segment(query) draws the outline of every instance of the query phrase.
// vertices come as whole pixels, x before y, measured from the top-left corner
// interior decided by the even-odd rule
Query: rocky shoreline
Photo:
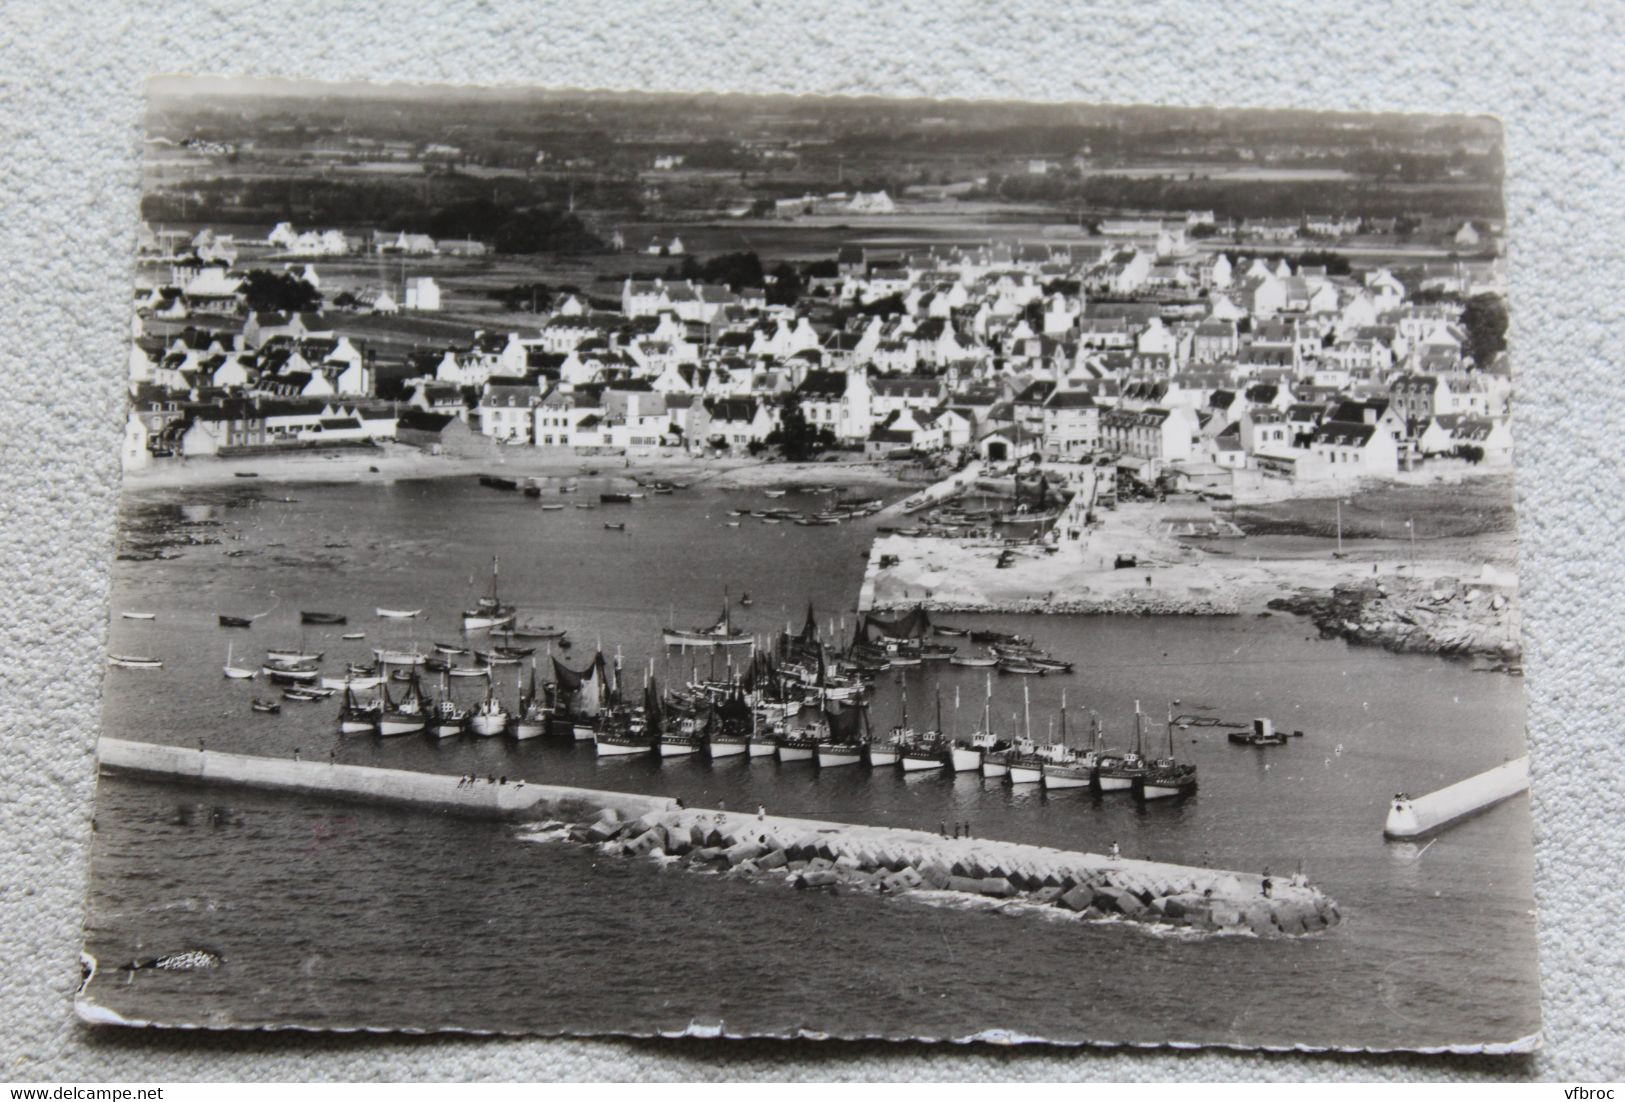
[[[1270,600],[1268,608],[1308,616],[1325,637],[1340,637],[1357,644],[1381,646],[1391,651],[1489,659],[1499,664],[1493,668],[1516,673],[1521,662],[1520,621],[1516,591],[1510,587],[1446,577],[1416,579],[1388,577],[1339,584],[1329,593],[1307,590]]]
[[[1236,596],[1225,594],[1199,595],[1179,595],[1152,591],[1143,593],[1123,592],[1095,596],[1078,596],[1059,598],[1043,596],[1001,601],[978,601],[959,598],[942,599],[924,598],[919,600],[880,603],[873,606],[873,611],[892,613],[922,608],[929,612],[954,613],[997,613],[1150,616],[1234,616],[1244,612]]]

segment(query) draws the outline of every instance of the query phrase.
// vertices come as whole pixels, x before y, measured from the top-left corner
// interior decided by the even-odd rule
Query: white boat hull
[[[1041,782],[1042,776],[1041,768],[1035,766],[1013,765],[1008,768],[1008,775],[1012,784],[1018,784],[1037,783]]]
[[[257,675],[257,671],[235,668],[228,668],[223,669],[224,675],[227,679],[240,680],[253,680]]]
[[[886,767],[895,766],[901,757],[901,752],[895,749],[883,748],[878,748],[871,746],[868,752],[869,764],[873,767]]]
[[[510,623],[514,617],[464,616],[462,620],[463,630],[468,631],[487,629]]]
[[[701,749],[701,744],[697,742],[668,742],[663,740],[659,745],[660,757],[677,757],[697,754]]]
[[[808,747],[793,747],[779,744],[777,748],[778,760],[782,763],[811,760],[814,756],[815,752],[814,748]]]
[[[817,753],[818,765],[822,768],[838,767],[857,764],[862,760],[863,754],[861,748],[834,750],[828,750],[820,748]]]
[[[1045,769],[1042,776],[1045,789],[1055,790],[1085,788],[1090,786],[1091,780],[1087,772],[1080,776],[1053,772]]]
[[[983,751],[976,749],[968,749],[956,747],[951,749],[952,767],[955,772],[979,770],[983,762]]]
[[[325,677],[320,679],[321,688],[339,690],[347,688],[358,690],[367,690],[376,688],[384,679],[380,677],[348,678],[329,678]]]
[[[942,769],[944,764],[940,756],[929,758],[912,757],[905,754],[901,759],[902,768],[906,772],[916,772]]]
[[[390,717],[379,719],[377,726],[378,733],[383,736],[397,736],[423,731],[428,721],[423,717]]]
[[[986,778],[1003,778],[1008,776],[1009,768],[1004,762],[994,761],[984,757],[981,767],[982,776]]]
[[[1098,787],[1102,792],[1123,791],[1131,789],[1134,781],[1129,777],[1115,777],[1100,775],[1097,779]]]
[[[705,649],[719,647],[748,646],[754,640],[749,636],[732,636],[724,637],[668,631],[663,634],[666,646],[676,646],[688,649]]]
[[[1143,783],[1137,792],[1141,799],[1146,800],[1173,798],[1188,794],[1188,790],[1183,790],[1177,786],[1171,786],[1148,783]]]
[[[461,734],[464,729],[463,721],[438,723],[433,726],[432,733],[438,738],[447,738]]]
[[[507,724],[507,716],[476,715],[470,719],[470,727],[476,735],[488,737],[502,734]]]
[[[636,744],[630,745],[609,743],[595,739],[597,755],[601,757],[630,756],[650,753],[652,747],[647,744]]]
[[[714,760],[720,758],[744,755],[750,750],[750,744],[743,742],[724,742],[712,741],[708,743],[707,750],[709,757]]]
[[[543,720],[521,720],[516,723],[514,730],[515,739],[524,740],[540,737],[546,733],[548,724],[544,718]]]
[[[340,725],[341,733],[350,734],[373,732],[376,726],[373,721],[353,720],[342,720]]]
[[[753,758],[760,757],[773,757],[776,752],[776,743],[771,740],[753,740],[749,745],[749,756]]]
[[[573,737],[575,741],[594,741],[595,738],[594,729],[590,726],[575,724],[572,729]]]

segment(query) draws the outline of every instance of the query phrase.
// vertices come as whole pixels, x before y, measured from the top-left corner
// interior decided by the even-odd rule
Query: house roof
[[[1338,446],[1366,446],[1376,433],[1376,426],[1362,423],[1336,420],[1329,420],[1320,425],[1314,436],[1314,443]]]

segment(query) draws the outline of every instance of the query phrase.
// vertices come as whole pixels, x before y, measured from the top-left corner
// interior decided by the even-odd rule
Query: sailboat
[[[479,599],[475,608],[463,611],[462,626],[465,631],[491,628],[511,623],[515,615],[515,607],[501,603],[498,591],[499,557],[493,556],[492,572],[490,594]]]
[[[703,648],[750,645],[754,642],[752,636],[732,627],[729,603],[725,594],[721,615],[716,622],[708,627],[699,627],[686,630],[669,627],[664,630],[663,637],[666,645],[687,648]]]
[[[657,692],[650,682],[645,687],[645,702],[643,708],[633,709],[619,702],[604,709],[595,728],[594,738],[597,755],[601,757],[641,755],[652,752],[659,728],[660,710]]]
[[[390,697],[387,681],[381,689],[383,707],[378,719],[378,733],[383,736],[394,736],[418,732],[425,729],[428,719],[428,709],[422,696],[419,684],[414,674],[408,683],[408,687],[400,702],[395,702]]]
[[[533,658],[529,690],[520,690],[519,709],[514,721],[514,734],[516,739],[523,740],[542,736],[548,732],[552,712],[537,685],[535,663]]]
[[[242,680],[253,680],[257,675],[257,671],[249,668],[237,667],[232,664],[232,646],[228,643],[228,653],[223,670],[224,675],[227,679]]]
[[[1132,790],[1147,771],[1143,754],[1143,716],[1136,700],[1134,717],[1135,729],[1134,749],[1130,751],[1107,750],[1100,753],[1095,771],[1095,786],[1103,792]]]
[[[462,733],[468,725],[469,711],[452,700],[447,676],[443,671],[441,684],[442,696],[440,700],[431,710],[429,732],[438,738],[446,738]]]
[[[1197,770],[1195,765],[1178,762],[1174,755],[1173,719],[1170,706],[1167,723],[1168,756],[1153,760],[1142,775],[1134,781],[1134,795],[1141,801],[1166,798],[1182,798],[1195,792],[1197,787]]]

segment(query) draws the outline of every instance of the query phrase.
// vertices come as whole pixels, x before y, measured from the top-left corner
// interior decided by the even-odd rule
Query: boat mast
[[[991,717],[991,675],[986,675],[986,682],[984,704],[983,734],[992,738]]]
[[[1060,717],[1061,743],[1064,748],[1067,744],[1067,702],[1066,691],[1063,687],[1061,703]]]
[[[1140,702],[1136,699],[1135,704],[1135,752],[1137,756],[1143,757],[1143,717],[1140,707]]]
[[[1167,719],[1168,756],[1171,761],[1174,757],[1174,744],[1172,712],[1171,713],[1171,704],[1168,706]]]
[[[1031,738],[1030,711],[1030,687],[1024,683],[1023,687],[1024,691],[1024,736],[1026,740],[1030,742]]]

